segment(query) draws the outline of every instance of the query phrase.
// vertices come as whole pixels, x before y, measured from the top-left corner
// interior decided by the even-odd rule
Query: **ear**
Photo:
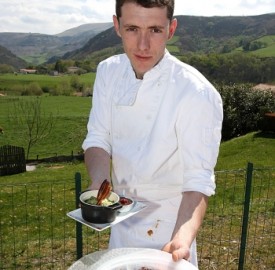
[[[117,17],[114,15],[113,16],[113,22],[115,30],[118,36],[121,37],[119,26],[119,22]]]
[[[173,36],[176,30],[177,26],[177,20],[176,18],[172,20],[170,24],[169,30],[169,34],[168,39],[170,40]]]

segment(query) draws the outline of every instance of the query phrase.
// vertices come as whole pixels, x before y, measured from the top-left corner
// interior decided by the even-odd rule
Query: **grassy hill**
[[[26,67],[27,63],[22,59],[18,57],[6,48],[2,46],[0,46],[0,64],[10,65],[16,69],[18,69]]]
[[[175,38],[170,42],[168,47],[171,52],[177,55],[183,55],[187,53],[222,53],[228,46],[232,50],[239,48],[241,43],[275,35],[275,14],[264,14],[266,15],[252,16],[226,16],[222,17],[216,16],[211,17],[191,16],[176,16],[178,22],[178,26],[175,34]],[[105,53],[105,57],[110,56],[106,52],[106,48],[121,47],[121,41],[117,36],[113,28],[110,28],[103,32],[92,38],[81,48],[75,51],[72,51],[64,55],[64,59],[79,59],[79,60],[91,57],[94,53],[100,50]],[[267,44],[265,56],[271,56],[273,55],[272,46],[269,51],[272,55],[267,55],[267,50],[272,45],[269,41]]]
[[[269,57],[275,57],[275,35],[267,35],[263,36],[251,41],[251,43],[255,43],[262,44],[262,48],[260,48],[256,50],[250,50],[248,53],[256,55],[262,58]],[[242,52],[244,51],[242,47],[238,47],[233,51],[231,52]]]
[[[48,61],[51,57],[56,56],[62,56],[66,52],[70,51],[75,50],[83,46],[89,39],[108,28],[111,26],[111,23],[94,23],[90,24],[85,24],[75,28],[69,29],[59,34],[55,35],[49,35],[37,33],[14,33],[6,32],[0,33],[0,45],[1,45],[7,48],[14,54],[20,57],[29,63],[37,65]]]
[[[255,167],[271,167],[275,168],[275,133],[269,133],[253,132],[241,137],[235,138],[229,141],[221,143],[220,152],[216,168],[216,170],[223,170],[241,168],[245,168],[246,164],[250,162],[254,163]]]
[[[175,34],[176,38],[169,45],[169,49],[173,54],[182,55],[189,53],[220,53],[228,50],[233,51],[240,47],[240,43],[247,41],[251,42],[259,39],[266,39],[275,34],[275,13],[256,16],[217,16],[209,17],[180,15],[176,17],[178,21],[178,27]],[[112,23],[95,24],[86,24],[66,31],[57,35],[47,35],[36,33],[0,33],[0,45],[8,48],[11,52],[27,61],[36,65],[49,61],[56,61],[57,57],[63,57],[65,59],[74,59],[81,60],[93,57],[95,53],[101,53],[105,58],[111,54],[112,51],[121,51],[121,40],[117,36],[112,26]],[[267,47],[263,50],[257,51],[258,54],[264,57],[274,56],[274,46],[267,41]]]

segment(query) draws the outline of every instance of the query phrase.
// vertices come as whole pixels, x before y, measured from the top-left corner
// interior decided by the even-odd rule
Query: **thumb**
[[[189,260],[190,258],[190,250],[188,249],[182,248],[181,248],[174,250],[172,253],[172,257],[175,262],[180,260],[182,259]]]

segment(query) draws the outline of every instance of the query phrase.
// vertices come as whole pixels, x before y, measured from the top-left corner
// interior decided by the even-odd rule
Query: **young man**
[[[148,207],[142,212],[112,227],[109,248],[130,247],[142,247],[162,249],[172,254],[174,260],[186,259],[197,265],[195,238],[203,220],[207,206],[208,196],[213,195],[215,189],[214,172],[221,136],[222,116],[222,102],[219,94],[209,82],[196,70],[171,56],[165,48],[168,40],[172,38],[177,26],[177,20],[173,18],[174,0],[116,0],[116,14],[113,18],[115,30],[122,40],[125,54],[113,56],[99,64],[94,89],[93,105],[88,125],[88,133],[83,145],[87,169],[92,180],[90,189],[98,189],[104,179],[110,180],[116,193],[123,194],[146,203]]]

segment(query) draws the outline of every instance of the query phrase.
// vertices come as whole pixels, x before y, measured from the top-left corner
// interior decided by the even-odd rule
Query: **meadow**
[[[65,163],[38,163],[35,170],[15,175],[0,177],[0,269],[59,269],[67,269],[76,259],[76,239],[75,222],[65,215],[76,208],[74,179],[76,171],[80,173],[82,178],[81,185],[84,191],[90,182],[83,161],[73,161]],[[246,247],[247,251],[246,264],[251,270],[268,269],[272,266],[272,255],[275,251],[272,245],[274,238],[271,234],[274,228],[274,200],[275,188],[274,184],[275,168],[275,140],[273,136],[255,132],[222,144],[216,170],[216,182],[217,186],[216,195],[211,197],[207,214],[203,227],[198,238],[198,247],[201,269],[237,269],[242,223],[245,183],[245,169],[248,161],[254,162],[254,166],[261,169],[255,171],[255,178],[253,182],[252,196],[249,230],[249,240]],[[83,226],[83,255],[107,248],[110,230],[98,233]]]
[[[88,73],[80,75],[68,75],[68,74],[57,76],[46,75],[32,74],[26,74],[17,73],[13,74],[0,74],[0,93],[4,94],[8,94],[9,96],[14,95],[12,90],[16,85],[25,86],[29,85],[32,83],[36,83],[42,88],[49,88],[47,89],[55,88],[59,85],[65,83],[70,84],[72,77],[76,76],[82,84],[83,83],[86,87],[92,88],[95,76],[95,73]]]
[[[53,128],[48,136],[32,147],[30,153],[29,159],[49,157],[59,155],[67,155],[76,154],[82,151],[81,146],[83,140],[86,134],[86,127],[91,106],[92,106],[92,98],[79,96],[52,96],[47,93],[39,97],[41,101],[41,113],[44,117],[53,116]],[[20,126],[14,120],[13,109],[15,104],[22,101],[25,102],[38,98],[31,96],[16,96],[10,91],[12,84],[29,84],[33,82],[37,83],[42,87],[51,87],[65,80],[69,82],[75,75],[54,76],[42,75],[4,74],[6,75],[0,75],[0,93],[4,93],[1,89],[6,89],[6,96],[0,96],[0,126],[4,131],[0,136],[0,146],[7,144],[26,147],[26,136],[23,135],[26,128],[24,125]],[[244,168],[249,160],[259,166],[275,166],[275,147],[274,134],[251,133],[241,137],[222,143],[220,154],[217,165],[217,170],[229,169]],[[81,83],[93,85],[95,76],[94,72],[78,76]],[[171,41],[171,45],[177,41],[176,37]]]
[[[49,136],[40,141],[39,144],[33,146],[31,150],[29,158],[33,159],[37,157],[37,155],[41,158],[49,157],[59,155],[70,155],[72,151],[75,153],[81,151],[81,145],[86,133],[86,126],[92,101],[90,97],[55,96],[46,96],[41,97],[41,108],[46,117],[51,113],[53,117],[53,128]],[[13,113],[11,112],[14,104],[21,100],[25,101],[33,99],[33,97],[8,97],[0,97],[0,125],[4,131],[0,136],[0,145],[5,145],[7,144],[26,147],[26,136],[22,135],[26,133],[26,126],[19,126],[13,119]]]
[[[275,57],[275,35],[269,35],[253,40],[253,42],[259,42],[265,44],[265,47],[257,50],[255,51],[250,51],[249,54],[253,54],[258,56],[262,58],[269,57]],[[240,47],[235,50],[236,51],[242,51],[244,50]]]
[[[75,259],[75,222],[66,217],[66,213],[75,208],[75,194],[74,177],[76,172],[80,172],[82,176],[82,189],[85,190],[90,180],[87,174],[83,161],[73,161],[65,163],[38,163],[35,170],[16,175],[0,177],[0,269],[5,269],[9,267],[17,269],[66,269]],[[202,251],[202,259],[208,262],[210,257],[214,262],[219,255],[223,264],[227,262],[233,267],[228,269],[236,269],[236,258],[238,251],[240,228],[245,181],[244,175],[247,162],[252,162],[256,168],[275,168],[275,138],[274,133],[263,133],[259,131],[250,133],[240,137],[222,143],[216,168],[217,176],[217,194],[211,201],[203,233],[207,237],[200,238],[205,247]],[[54,127],[49,136],[41,141],[31,149],[30,158],[55,156],[81,152],[81,145],[86,133],[86,126],[92,101],[91,97],[65,96],[56,96],[44,95],[40,97],[45,118],[51,113],[55,116]],[[264,233],[272,228],[272,222],[274,215],[274,169],[267,178],[264,174],[262,182],[255,182],[253,198],[259,202],[253,204],[253,212],[256,218],[251,225],[251,235]],[[16,125],[11,117],[13,104],[21,100],[29,100],[35,97],[22,97],[9,95],[0,97],[0,126],[4,128],[4,133],[0,135],[0,145],[10,144],[24,146],[22,131],[25,127]],[[85,253],[106,248],[109,235],[109,230],[99,233],[84,230],[84,245]],[[257,255],[251,261],[266,255],[265,250],[261,250],[261,245],[268,246],[269,237],[252,238],[257,249],[252,251]],[[47,78],[34,75],[20,75],[26,83],[40,78],[39,84],[47,83]],[[272,264],[272,258],[267,257],[264,262],[267,267]],[[89,81],[92,75],[84,75],[83,79]],[[57,78],[48,77],[52,84]],[[9,75],[11,81],[19,76]],[[259,269],[256,261],[256,267],[250,269]],[[218,234],[219,242],[215,240]],[[7,80],[6,85],[11,82]],[[258,209],[262,211],[259,215]]]

